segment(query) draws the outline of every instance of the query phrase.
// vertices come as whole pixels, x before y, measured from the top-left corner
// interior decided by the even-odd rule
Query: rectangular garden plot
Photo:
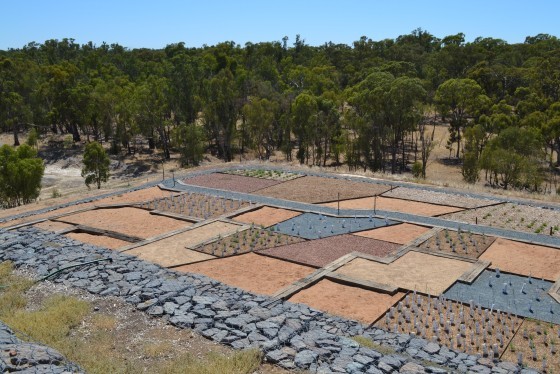
[[[537,278],[543,278],[549,280],[554,281],[560,277],[560,249],[545,247],[538,245],[523,243],[505,239],[499,238],[486,250],[480,258],[492,262],[491,267],[512,273],[522,275],[531,275]]]
[[[361,288],[344,285],[327,279],[323,279],[316,284],[295,294],[288,301],[295,303],[304,303],[316,309],[347,318],[359,321],[366,324],[370,324],[376,320],[390,307],[403,297],[404,293],[398,292],[393,295],[368,290]]]
[[[476,259],[482,255],[492,243],[494,243],[495,238],[484,235],[473,234],[469,232],[461,231],[455,231],[444,229],[420,245],[420,249],[436,253],[446,253],[464,257]],[[487,258],[482,257],[484,260],[490,260]]]
[[[66,233],[65,236],[75,240],[93,245],[110,249],[116,249],[132,244],[129,242],[101,235],[94,235],[86,233],[75,232]]]
[[[400,245],[396,244],[352,235],[340,235],[326,238],[282,246],[261,251],[260,253],[316,267],[322,267],[347,254],[355,251],[367,254],[381,257],[389,255],[398,249]]]
[[[529,367],[538,370],[543,370],[543,360],[546,360],[547,373],[560,373],[560,325],[553,324],[525,319],[515,336],[501,358],[503,360],[513,362],[518,362],[518,355],[521,354],[523,359],[523,363]]]
[[[364,280],[391,285],[404,289],[417,291],[433,295],[439,295],[449,287],[464,273],[472,268],[473,264],[469,262],[452,259],[410,251],[390,264],[384,264],[370,260],[358,258],[353,260],[336,271],[337,273]]]
[[[314,239],[355,232],[369,229],[397,224],[397,222],[389,220],[370,217],[358,217],[354,218],[348,217],[338,217],[326,216],[319,214],[309,213],[305,213],[298,216],[280,223],[271,228],[275,231],[308,239]]]
[[[252,253],[211,261],[207,261],[183,266],[173,269],[178,271],[202,274],[232,286],[240,288],[253,293],[271,295],[295,281],[300,279],[312,273],[314,269],[310,267],[300,265]]]
[[[274,232],[270,230],[252,227],[245,230],[223,237],[213,240],[208,243],[204,243],[195,247],[189,248],[201,252],[220,257],[224,257],[266,249],[300,242],[304,240],[298,237],[286,235]]]
[[[498,201],[490,199],[479,198],[475,198],[459,194],[448,193],[444,192],[432,191],[422,189],[403,187],[397,187],[383,194],[382,196],[402,199],[435,204],[446,205],[468,209],[486,206],[489,205],[496,204]]]
[[[238,169],[234,170],[228,170],[221,172],[227,174],[239,175],[249,177],[259,178],[280,181],[286,181],[302,177],[302,174],[294,173],[288,171],[280,170],[253,169],[252,169]]]
[[[109,208],[97,209],[71,215],[60,218],[61,221],[79,225],[83,225],[103,230],[107,230],[120,233],[130,236],[143,238],[147,238],[180,228],[190,226],[191,223],[166,217],[152,215],[146,210],[135,208],[125,207],[123,208]]]
[[[249,193],[282,183],[281,181],[250,177],[238,175],[218,173],[201,175],[186,179],[181,182],[185,184],[231,191]]]
[[[554,281],[560,277],[560,249],[518,242],[506,239],[498,238],[484,253],[480,258],[492,262],[491,268],[497,268],[507,272],[526,276],[531,275],[535,277]]]
[[[401,224],[378,228],[354,233],[354,235],[400,244],[406,244],[424,234],[430,230],[430,228],[413,224],[403,223]]]
[[[245,201],[220,198],[215,196],[197,193],[185,193],[180,195],[151,200],[139,205],[145,209],[154,210],[176,214],[179,214],[184,216],[205,219],[215,218],[246,207],[250,204]]]
[[[552,233],[553,236],[560,237],[560,210],[555,210],[518,204],[508,203],[491,206],[460,212],[448,214],[442,217],[448,219],[469,223],[476,223],[487,226],[509,229],[517,231],[539,234],[549,235]]]
[[[341,209],[353,209],[374,210],[374,209],[380,210],[400,212],[428,216],[436,216],[464,210],[462,208],[411,201],[393,198],[379,197],[369,197],[363,198],[340,201],[340,203],[336,202],[326,203],[321,205],[333,208],[337,208],[339,203]]]
[[[484,309],[455,302],[441,298],[436,298],[410,293],[394,307],[390,308],[376,323],[376,326],[391,332],[396,332],[408,334],[413,333],[430,341],[436,339],[438,343],[449,348],[473,354],[485,355],[484,343],[487,347],[486,355],[493,357],[493,345],[496,344],[498,349],[498,358],[506,349],[508,344],[521,324],[523,320],[513,315],[502,311]]]
[[[254,224],[259,226],[268,227],[297,216],[301,214],[300,212],[284,209],[265,206],[249,212],[241,214],[232,218],[233,220],[249,224]]]
[[[551,282],[527,277],[503,273],[499,274],[495,271],[484,270],[472,284],[467,284],[460,282],[455,283],[450,289],[445,292],[445,298],[467,303],[471,300],[486,308],[498,309],[521,316],[560,324],[560,305],[547,292],[552,286]]]
[[[215,256],[188,249],[186,247],[193,247],[201,243],[218,236],[231,234],[238,230],[239,226],[233,224],[217,221],[165,238],[124,252],[161,265],[165,267],[176,266],[205,260],[215,258]]]
[[[172,196],[178,193],[162,190],[158,187],[151,187],[138,190],[115,195],[99,200],[95,202],[96,205],[109,204],[115,204],[134,203],[138,203],[155,199]]]
[[[257,194],[281,199],[297,201],[309,203],[316,203],[334,201],[338,200],[338,192],[340,195],[340,199],[349,199],[376,195],[384,192],[388,190],[391,186],[371,183],[350,181],[336,178],[329,178],[310,176],[306,176],[257,191]]]

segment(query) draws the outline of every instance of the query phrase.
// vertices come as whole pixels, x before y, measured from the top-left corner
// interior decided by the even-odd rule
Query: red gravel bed
[[[381,257],[389,255],[400,247],[400,245],[383,241],[351,235],[344,234],[321,239],[297,243],[259,251],[260,253],[283,259],[316,267],[322,267],[339,258],[347,254],[355,251],[367,254]]]
[[[390,189],[390,186],[386,185],[352,181],[341,179],[330,178],[311,176],[305,176],[270,187],[258,191],[257,194],[282,199],[311,203],[331,202],[337,200],[340,193],[340,200],[372,196],[380,194]]]
[[[182,181],[185,184],[211,188],[247,193],[249,193],[282,183],[281,181],[270,180],[258,178],[236,175],[220,173],[211,173],[213,174],[202,175],[186,179]]]

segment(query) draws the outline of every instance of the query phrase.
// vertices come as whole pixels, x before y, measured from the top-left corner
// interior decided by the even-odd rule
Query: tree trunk
[[[14,146],[19,146],[20,144],[18,133],[19,133],[19,125],[14,123],[13,128]]]

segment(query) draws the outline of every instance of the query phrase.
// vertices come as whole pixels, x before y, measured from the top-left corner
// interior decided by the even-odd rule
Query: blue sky
[[[479,36],[500,38],[512,43],[523,42],[526,36],[547,33],[560,37],[560,1],[554,0],[483,0],[455,1],[421,0],[322,0],[276,1],[232,0],[228,1],[192,0],[111,0],[0,0],[0,49],[19,48],[31,41],[42,42],[48,39],[74,38],[80,44],[91,41],[98,45],[103,42],[120,44],[130,48],[163,48],[168,44],[183,41],[190,47],[215,44],[224,41],[233,41],[242,45],[248,42],[279,41],[285,36],[289,36],[289,45],[294,42],[296,34],[300,34],[307,44],[318,45],[329,42],[350,44],[364,35],[374,40],[398,37],[419,27],[440,38],[460,32],[465,33],[468,42]]]

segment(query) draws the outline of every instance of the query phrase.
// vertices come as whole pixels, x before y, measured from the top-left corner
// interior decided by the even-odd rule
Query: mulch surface
[[[273,248],[259,251],[260,253],[279,258],[316,267],[322,267],[347,254],[355,251],[367,254],[381,257],[389,255],[400,247],[398,244],[391,243],[368,238],[345,234],[326,238],[303,242]]]
[[[282,199],[311,203],[316,203],[334,201],[338,200],[338,193],[340,193],[340,199],[348,199],[371,196],[380,194],[390,189],[390,186],[385,185],[361,182],[355,182],[342,179],[327,178],[312,176],[306,176],[272,186],[258,191],[257,194]]]
[[[190,185],[233,191],[237,192],[250,193],[262,189],[276,185],[281,184],[281,181],[270,180],[259,178],[228,174],[220,173],[211,173],[213,174],[202,175],[183,180],[183,183]]]

